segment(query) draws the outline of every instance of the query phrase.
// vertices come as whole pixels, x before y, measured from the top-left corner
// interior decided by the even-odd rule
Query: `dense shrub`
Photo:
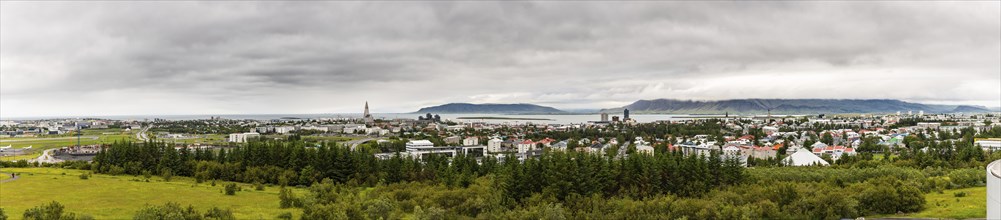
[[[31,208],[27,210],[23,213],[23,218],[27,220],[64,220],[87,219],[93,219],[92,217],[85,215],[78,215],[74,213],[70,213],[64,212],[64,206],[59,203],[55,201],[51,201],[53,202],[39,206]]]
[[[225,185],[224,188],[225,195],[235,195],[237,191],[239,191],[241,190],[239,186],[237,184],[233,183],[229,183]]]

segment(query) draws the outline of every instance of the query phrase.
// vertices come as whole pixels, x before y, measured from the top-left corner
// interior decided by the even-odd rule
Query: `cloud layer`
[[[409,112],[423,106],[454,102],[534,103],[563,108],[616,108],[639,99],[667,98],[692,99],[775,98],[886,98],[931,103],[1001,105],[1001,2],[938,3],[926,2],[838,3],[834,2],[590,3],[526,2],[334,2],[210,2],[1,2],[0,27],[0,117],[82,115],[304,113],[359,112],[363,101],[371,101],[374,112]]]

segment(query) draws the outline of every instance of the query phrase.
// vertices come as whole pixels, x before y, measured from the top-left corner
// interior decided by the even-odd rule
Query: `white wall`
[[[987,215],[987,219],[1001,219],[1001,159],[993,162],[987,166]]]

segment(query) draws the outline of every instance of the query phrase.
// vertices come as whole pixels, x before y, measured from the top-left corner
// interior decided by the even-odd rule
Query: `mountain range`
[[[639,100],[631,104],[617,108],[603,109],[586,113],[600,112],[616,113],[628,108],[633,113],[650,114],[768,114],[770,109],[772,114],[826,114],[849,113],[894,113],[898,111],[905,113],[909,111],[916,113],[923,111],[927,113],[971,113],[988,112],[993,111],[983,106],[961,105],[946,105],[924,104],[888,99],[740,99],[709,101],[681,100],[673,99],[656,99],[654,100]],[[524,103],[514,104],[488,104],[451,103],[442,105],[422,108],[414,113],[487,114],[564,114],[585,113],[578,111],[566,111],[550,107]]]
[[[537,114],[555,114],[568,113],[566,112],[555,108],[531,104],[481,104],[459,103],[450,103],[442,105],[422,108],[414,113],[429,113],[436,114],[440,113],[463,114],[526,114],[530,113]]]
[[[819,114],[842,113],[894,113],[898,111],[905,113],[909,111],[916,113],[923,111],[927,113],[956,113],[960,112],[971,113],[992,111],[982,106],[960,105],[943,105],[925,104],[886,99],[741,99],[710,101],[702,101],[667,99],[656,99],[654,100],[640,100],[628,105],[619,108],[607,109],[602,109],[601,112],[619,112],[623,109],[628,109],[634,113],[688,114],[767,114],[770,108],[772,114]]]

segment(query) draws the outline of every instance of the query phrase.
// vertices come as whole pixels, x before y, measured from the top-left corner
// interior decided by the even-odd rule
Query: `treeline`
[[[533,192],[519,202],[511,204],[506,186],[509,180],[503,175],[487,175],[475,179],[466,187],[456,187],[420,182],[404,182],[365,188],[325,182],[311,186],[308,195],[298,197],[285,192],[280,200],[284,207],[303,207],[303,219],[396,219],[410,217],[417,219],[461,219],[466,218],[489,219],[839,219],[882,214],[906,213],[920,211],[925,204],[920,184],[894,176],[872,176],[847,182],[832,180],[770,180],[754,177],[739,185],[716,187],[699,196],[685,196],[672,193],[641,197],[626,195],[606,197],[600,193],[582,194],[570,192],[561,198],[556,186]],[[804,172],[825,170],[821,167],[801,167]],[[783,171],[764,167],[766,173]],[[886,171],[874,171],[880,173],[899,171],[888,167]],[[562,185],[564,189],[573,189],[572,185]]]
[[[197,181],[218,180],[284,185],[309,185],[328,178],[333,183],[369,186],[402,182],[423,182],[464,187],[469,185],[476,178],[492,174],[504,180],[503,188],[514,202],[519,202],[533,193],[550,192],[562,199],[570,194],[645,197],[666,194],[697,196],[717,187],[742,183],[745,177],[744,170],[736,160],[724,160],[716,154],[707,157],[686,156],[678,152],[658,154],[654,156],[643,154],[632,154],[624,159],[615,159],[594,154],[551,152],[539,157],[519,162],[512,154],[502,161],[489,157],[479,159],[462,155],[450,158],[434,156],[418,159],[399,155],[388,160],[378,160],[371,153],[377,149],[361,148],[353,151],[336,143],[306,143],[299,141],[270,141],[251,142],[244,146],[215,150],[191,149],[175,149],[172,145],[158,142],[115,142],[97,154],[89,167],[97,173],[138,175],[147,173],[186,176],[194,177]]]

